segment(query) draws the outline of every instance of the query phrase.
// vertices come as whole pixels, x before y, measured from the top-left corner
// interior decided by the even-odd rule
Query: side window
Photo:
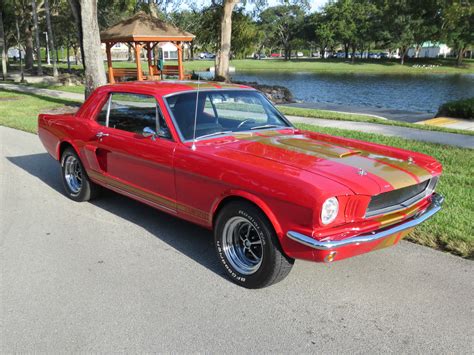
[[[153,96],[136,94],[122,93],[112,93],[99,114],[97,118],[97,122],[102,125],[121,130],[141,134],[146,126],[156,130],[158,121],[161,113],[157,101]],[[162,118],[164,124],[164,118]]]

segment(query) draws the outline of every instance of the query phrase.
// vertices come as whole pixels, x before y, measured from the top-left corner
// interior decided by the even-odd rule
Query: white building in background
[[[9,48],[7,53],[7,57],[10,58],[14,59],[15,57],[18,61],[20,52],[18,48]],[[25,54],[24,50],[21,50],[22,57],[24,58]]]
[[[129,50],[129,46],[124,43],[117,43],[111,48],[112,60],[115,61],[123,61],[128,59],[130,53],[133,58],[134,52]],[[158,48],[159,48],[165,61],[168,60],[177,60],[178,56],[177,46],[170,42],[163,42],[158,44]],[[106,45],[103,43],[101,44],[104,60],[106,60]],[[184,45],[184,54],[188,50],[189,46],[187,42]],[[146,52],[144,48],[142,51],[142,58],[146,58]]]
[[[408,57],[413,58],[413,57],[422,58],[436,58],[441,57],[445,58],[451,53],[452,49],[445,44],[440,43],[436,42],[424,42],[420,48],[418,48],[418,54],[416,47],[411,47],[408,51]]]
[[[164,43],[159,43],[158,46],[160,48],[164,60],[177,60],[178,56],[177,46],[170,42],[162,42]]]

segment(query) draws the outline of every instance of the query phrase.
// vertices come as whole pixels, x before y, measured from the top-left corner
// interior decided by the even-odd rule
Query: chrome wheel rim
[[[254,225],[246,218],[238,216],[239,217],[233,217],[226,222],[223,231],[223,239],[222,237],[223,250],[228,261],[235,270],[241,274],[248,275],[255,273],[259,268],[262,262],[263,256],[263,247],[262,240]]]
[[[69,188],[73,194],[77,194],[80,192],[82,185],[82,172],[79,161],[75,156],[70,155],[66,159],[64,163],[64,175],[66,183]]]

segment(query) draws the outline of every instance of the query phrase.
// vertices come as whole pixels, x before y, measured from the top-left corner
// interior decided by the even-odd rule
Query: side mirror
[[[158,130],[157,134],[159,137],[168,139],[171,138],[171,134],[168,128],[163,128],[163,127]]]
[[[157,135],[155,131],[149,127],[145,127],[143,130],[142,134],[144,138],[152,137],[152,140],[155,140]]]

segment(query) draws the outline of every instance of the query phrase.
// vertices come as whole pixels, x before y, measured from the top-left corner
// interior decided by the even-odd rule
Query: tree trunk
[[[67,63],[67,67],[68,73],[71,73],[71,69],[70,54],[70,48],[69,35],[68,33],[68,38],[66,50]]]
[[[346,43],[344,43],[344,47],[345,59],[348,59],[349,51],[349,45]]]
[[[404,65],[406,53],[407,53],[408,49],[405,49],[405,47],[401,47],[400,50],[401,55],[400,56],[400,64],[403,65]]]
[[[461,66],[462,64],[462,62],[464,54],[464,50],[465,50],[464,48],[460,48],[458,51],[457,60],[457,66]]]
[[[33,68],[33,61],[34,63],[33,54],[33,36],[31,27],[28,25],[26,26],[25,35],[25,56],[24,60],[25,64],[25,70],[29,70]]]
[[[106,84],[106,79],[102,53],[97,14],[97,0],[69,0],[75,8],[80,10],[80,26],[82,34],[82,44],[81,49],[85,74],[85,99],[98,87]]]
[[[351,63],[354,64],[355,62],[355,57],[356,47],[354,46],[352,46],[352,50]]]
[[[5,38],[3,22],[2,10],[0,8],[0,42],[2,61],[2,79],[6,81],[7,73],[7,60],[6,62],[7,54],[6,43]]]
[[[81,51],[81,60],[84,66],[84,62],[83,37],[83,31],[81,21],[81,6],[80,1],[82,0],[68,0],[69,3],[71,8],[71,11],[75,20],[77,29],[78,41]],[[78,48],[74,47],[75,61],[76,66],[78,64],[78,60],[77,49]]]
[[[42,76],[43,74],[41,58],[41,51],[40,38],[38,22],[38,17],[37,13],[36,0],[31,0],[32,10],[33,23],[35,35],[35,39],[36,43],[35,44],[37,55],[37,75]]]
[[[54,40],[52,28],[51,23],[50,9],[49,4],[49,0],[44,0],[44,7],[45,11],[47,28],[48,36],[48,41],[49,49],[53,55],[52,56],[53,77],[56,78],[58,77],[57,60],[58,58],[57,51],[54,45]]]
[[[232,14],[233,10],[236,5],[240,0],[224,0],[222,17],[221,20],[221,26],[220,47],[218,53],[219,58],[216,61],[216,79],[219,80],[229,81],[229,71],[230,55],[231,45],[232,23]]]
[[[21,80],[20,80],[23,84],[24,80],[24,75],[23,62],[21,49],[20,36],[20,30],[17,16],[15,19],[16,30],[17,34],[17,41],[19,53],[19,60],[20,66]]]

